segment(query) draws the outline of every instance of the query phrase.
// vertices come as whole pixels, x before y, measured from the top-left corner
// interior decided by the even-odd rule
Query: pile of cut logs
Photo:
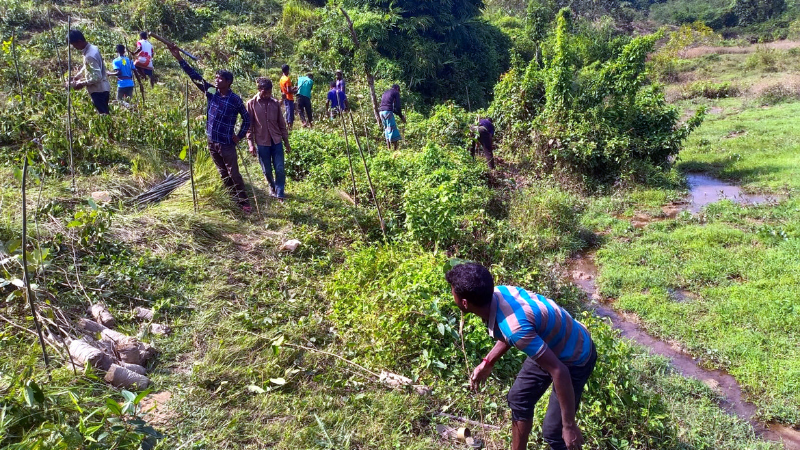
[[[82,368],[88,364],[96,370],[104,374],[104,380],[115,387],[136,390],[146,389],[150,383],[145,366],[157,353],[156,348],[133,337],[114,330],[116,320],[104,305],[94,303],[89,310],[94,320],[82,318],[78,320],[77,326],[84,334],[83,338],[73,340],[67,339],[66,342],[73,364]],[[152,320],[154,311],[144,308],[138,308],[134,311],[136,318],[144,320]],[[157,324],[151,324],[151,330],[155,331]],[[165,328],[162,324],[157,326]]]

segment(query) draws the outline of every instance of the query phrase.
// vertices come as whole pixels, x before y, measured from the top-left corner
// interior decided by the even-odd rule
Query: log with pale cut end
[[[115,348],[117,351],[121,360],[126,363],[140,365],[143,363],[142,354],[142,344],[134,338],[130,337],[126,337],[126,339],[120,340],[115,343]]]
[[[154,346],[145,343],[141,343],[141,352],[140,352],[142,364],[145,364],[157,355],[158,351]]]
[[[107,370],[112,364],[112,358],[99,349],[87,342],[82,340],[73,340],[69,345],[69,353],[73,360],[82,365],[88,363],[93,367],[100,370]]]
[[[137,390],[144,390],[149,386],[150,380],[145,376],[134,372],[124,367],[112,363],[105,376],[105,381],[116,387],[121,388]]]
[[[131,337],[125,334],[109,329],[105,329],[101,331],[101,335],[104,340],[107,340],[115,344],[118,342],[121,342],[130,339]]]
[[[90,312],[97,322],[101,324],[106,327],[113,327],[116,325],[116,321],[105,306],[100,304],[95,304],[90,307]]]
[[[151,323],[153,324],[150,324],[150,332],[156,335],[160,335],[162,336],[167,335],[171,333],[171,328],[167,325],[155,323]]]
[[[387,385],[395,388],[399,388],[404,386],[408,386],[414,389],[415,392],[419,395],[430,395],[433,391],[430,387],[423,385],[415,385],[411,379],[407,377],[386,371],[382,371],[380,375],[380,381]]]
[[[90,333],[99,333],[108,328],[94,321],[89,319],[81,318],[78,322],[78,327],[84,331]]]
[[[145,367],[141,366],[141,365],[125,363],[126,362],[121,362],[119,365],[138,374],[142,375],[146,375],[147,372]]]
[[[136,307],[134,310],[134,314],[136,319],[149,321],[153,320],[154,316],[154,311],[151,309],[140,307]]]

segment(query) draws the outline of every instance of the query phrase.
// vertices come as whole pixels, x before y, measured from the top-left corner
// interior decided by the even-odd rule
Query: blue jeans
[[[288,100],[284,99],[285,115],[285,119],[287,124],[289,125],[293,124],[295,115],[295,100]]]
[[[275,196],[281,198],[285,198],[285,181],[284,154],[282,142],[269,146],[264,146],[258,145],[257,149],[259,161],[263,172]],[[274,170],[274,179],[273,176],[273,168]]]

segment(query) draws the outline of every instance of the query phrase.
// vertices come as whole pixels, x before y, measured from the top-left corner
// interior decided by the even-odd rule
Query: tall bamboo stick
[[[347,130],[346,123],[343,112],[340,116],[342,120],[342,125],[344,133],[345,141],[345,148],[349,163],[350,172],[353,188],[353,199],[356,206],[358,206],[358,201],[356,183],[354,175],[354,171],[353,166],[351,155],[349,151],[349,146],[348,135]]]
[[[23,158],[22,189],[22,240],[23,280],[26,290],[26,294],[29,304],[37,332],[45,364],[49,375],[49,358],[46,351],[45,343],[35,306],[33,293],[30,284],[30,279],[28,273],[27,246],[27,221],[26,188],[28,165],[28,155],[24,153]]]
[[[67,130],[69,146],[69,151],[70,169],[72,181],[72,188],[73,194],[76,190],[75,171],[73,149],[72,122],[72,104],[71,100],[72,84],[72,67],[71,48],[68,37],[67,41],[68,59],[68,81],[67,85],[68,89],[67,106],[67,113],[68,117],[67,126]],[[71,16],[68,16],[68,34],[71,29]]]
[[[363,164],[373,200],[376,207],[381,229],[385,240],[386,238],[386,232],[385,225],[379,203],[378,202],[365,157],[358,137],[353,117],[352,111],[348,111],[353,131],[357,145]],[[365,139],[368,140],[366,126],[365,124]]]
[[[190,126],[189,97],[189,82],[187,79],[185,88],[186,96],[186,117],[187,127],[186,131],[187,145],[187,152],[189,157],[190,169],[190,174],[192,194],[195,213],[199,212],[198,211],[197,198],[195,184],[193,169],[193,159],[191,143]]]

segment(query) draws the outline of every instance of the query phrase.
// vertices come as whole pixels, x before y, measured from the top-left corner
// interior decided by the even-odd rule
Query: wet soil
[[[589,301],[587,305],[597,316],[609,318],[613,327],[619,330],[623,338],[629,339],[649,349],[650,353],[667,357],[677,372],[684,376],[698,379],[718,393],[722,398],[719,405],[727,412],[751,423],[754,429],[762,438],[778,442],[782,441],[786,450],[800,450],[800,431],[777,424],[764,424],[753,419],[757,409],[755,405],[745,400],[743,391],[735,379],[724,371],[704,369],[700,365],[700,361],[685,352],[679,345],[661,340],[650,335],[639,325],[637,317],[618,313],[610,306],[611,300],[602,298],[596,283],[598,271],[593,254],[589,253],[574,258],[569,264],[569,273],[573,283],[586,293]],[[696,294],[681,290],[674,290],[671,296],[674,301],[692,301],[697,298]]]

